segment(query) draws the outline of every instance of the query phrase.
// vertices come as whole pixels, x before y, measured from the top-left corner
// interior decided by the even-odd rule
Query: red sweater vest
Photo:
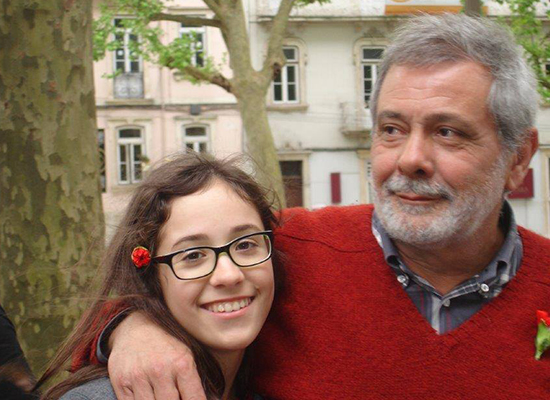
[[[483,399],[537,399],[550,398],[550,351],[539,361],[535,361],[536,309],[550,310],[550,241],[524,229],[520,229],[524,247],[523,262],[516,277],[508,284],[500,295],[458,328],[444,335],[438,335],[418,311],[398,282],[394,273],[385,262],[382,251],[371,232],[372,206],[354,206],[324,209],[313,212],[296,209],[286,212],[284,226],[277,232],[276,247],[286,252],[285,278],[286,286],[276,297],[276,303],[257,343],[257,358],[254,370],[257,391],[273,399]]]

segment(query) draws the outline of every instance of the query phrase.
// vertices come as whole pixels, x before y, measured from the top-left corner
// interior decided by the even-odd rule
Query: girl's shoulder
[[[72,389],[63,395],[59,400],[117,400],[117,399],[108,377],[103,377],[83,384],[77,387]]]

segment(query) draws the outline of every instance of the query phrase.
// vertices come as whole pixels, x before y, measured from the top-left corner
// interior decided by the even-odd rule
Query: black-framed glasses
[[[234,264],[242,268],[251,267],[263,263],[272,257],[272,244],[273,234],[270,230],[245,235],[237,238],[222,246],[217,247],[211,246],[199,246],[189,248],[153,258],[152,262],[168,264],[176,277],[181,280],[190,280],[202,278],[214,272],[220,254],[226,253]]]

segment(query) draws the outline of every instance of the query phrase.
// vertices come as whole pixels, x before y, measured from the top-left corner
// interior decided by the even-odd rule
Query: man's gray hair
[[[415,67],[430,66],[446,62],[473,61],[485,66],[494,78],[488,98],[488,108],[494,118],[503,146],[510,152],[516,151],[529,135],[528,129],[534,126],[538,101],[535,76],[523,59],[522,54],[509,29],[485,18],[475,18],[460,14],[444,14],[439,16],[431,16],[425,15],[413,18],[397,30],[391,44],[386,50],[380,67],[375,89],[370,106],[373,121],[376,126],[377,102],[382,84],[390,68],[394,65],[403,65]]]

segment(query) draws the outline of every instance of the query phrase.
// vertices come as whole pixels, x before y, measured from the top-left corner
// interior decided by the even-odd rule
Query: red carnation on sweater
[[[149,250],[144,247],[140,246],[138,246],[133,249],[131,257],[134,264],[137,268],[141,268],[145,266],[148,266],[151,260],[151,256]]]
[[[542,355],[546,350],[550,348],[550,318],[548,312],[540,310],[537,310],[536,314],[537,318],[538,329],[535,341],[535,345],[536,349],[535,359],[539,360]]]

